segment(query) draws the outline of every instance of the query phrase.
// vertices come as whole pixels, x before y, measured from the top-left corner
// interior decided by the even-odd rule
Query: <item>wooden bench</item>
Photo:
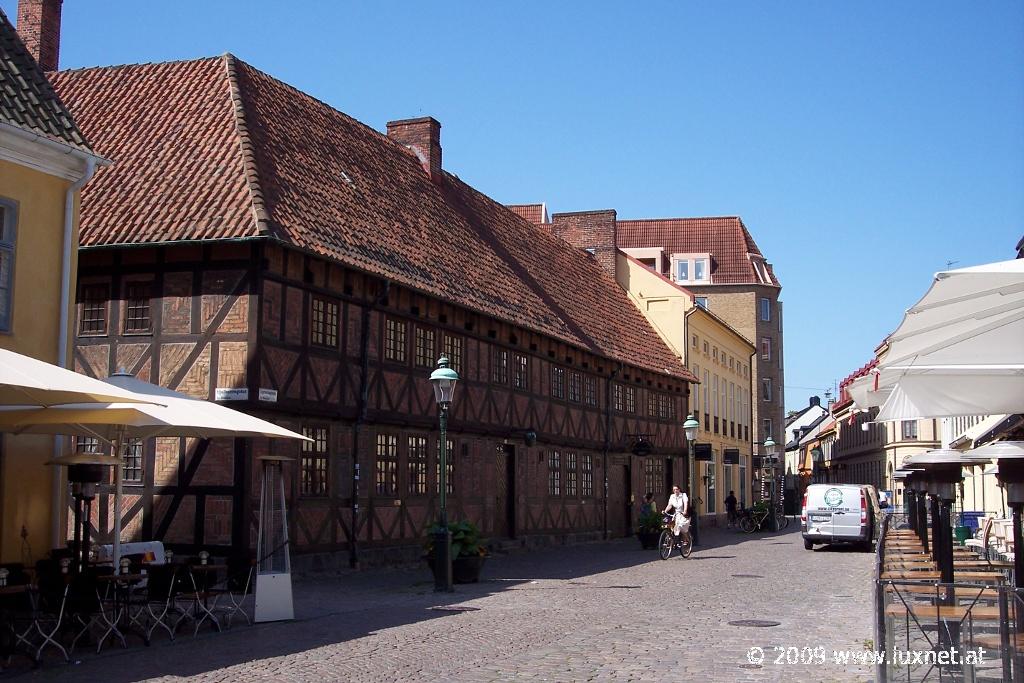
[[[973,621],[1000,621],[1000,612],[999,607],[958,605],[943,605],[913,604],[908,607],[901,604],[892,604],[885,607],[885,615],[891,617],[906,617],[908,613],[918,618],[932,618],[946,620],[955,620],[960,621],[969,616]]]

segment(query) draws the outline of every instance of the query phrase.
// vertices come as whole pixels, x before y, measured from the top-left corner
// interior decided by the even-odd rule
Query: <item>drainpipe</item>
[[[65,197],[62,262],[57,357],[57,365],[62,368],[66,368],[69,348],[69,312],[73,255],[72,246],[74,242],[74,211],[75,195],[95,173],[98,158],[83,154],[85,165],[85,169],[82,176],[68,187]],[[64,535],[62,531],[63,487],[62,468],[53,466],[52,491],[52,547],[58,547]],[[54,458],[59,457],[63,451],[63,436],[56,436],[54,442]]]
[[[384,304],[390,292],[390,280],[384,280],[383,288],[368,306],[363,307],[360,334],[360,386],[358,398],[357,416],[353,428],[352,458],[353,462],[352,477],[351,516],[350,567],[355,569],[359,568],[358,549],[359,517],[359,506],[358,501],[360,478],[359,447],[361,429],[367,418],[369,385],[369,352],[368,348],[370,316],[371,312]]]

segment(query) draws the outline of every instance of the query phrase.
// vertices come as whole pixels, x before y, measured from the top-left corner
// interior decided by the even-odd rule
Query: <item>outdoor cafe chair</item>
[[[219,631],[223,630],[215,613],[218,609],[218,601],[224,592],[211,589],[217,585],[217,577],[220,565],[204,565],[197,562],[188,565],[183,570],[187,577],[185,585],[192,589],[178,594],[177,600],[185,603],[190,608],[183,610],[175,625],[175,629],[184,620],[188,619],[194,622],[194,636],[198,635],[199,627],[208,620]]]
[[[253,624],[250,616],[245,609],[245,603],[248,596],[252,594],[255,562],[252,558],[246,555],[232,555],[227,560],[227,573],[224,580],[210,590],[220,593],[222,600],[217,606],[216,611],[224,617],[227,627],[231,628],[233,619],[237,614],[241,614],[248,626]]]
[[[43,651],[49,647],[57,649],[66,661],[70,661],[68,651],[59,640],[59,634],[63,626],[68,599],[69,586],[60,564],[54,560],[39,560],[36,565],[36,585],[28,587],[23,594],[24,598],[16,602],[11,624],[15,646],[24,648],[37,665],[41,662]]]
[[[168,564],[156,564],[147,566],[147,582],[144,590],[136,593],[139,607],[131,622],[144,629],[147,643],[151,640],[153,632],[159,627],[165,630],[173,642],[175,638],[175,628],[177,621],[172,624],[171,615],[178,612],[180,621],[180,610],[176,610],[176,597],[179,591],[177,566]]]
[[[127,609],[127,605],[117,604],[105,596],[106,591],[101,589],[98,568],[79,573],[70,580],[69,609],[80,628],[71,643],[71,652],[76,647],[79,640],[88,633],[95,638],[96,632],[102,632],[96,640],[98,653],[108,637],[113,636],[119,640],[123,648],[127,647],[124,636],[118,626],[123,610]]]

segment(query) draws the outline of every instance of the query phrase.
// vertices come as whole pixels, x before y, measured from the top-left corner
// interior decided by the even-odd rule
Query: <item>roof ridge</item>
[[[101,65],[73,68],[75,69],[59,69],[58,71],[49,73],[71,74],[89,71],[108,71],[129,68],[133,68],[145,66],[158,66],[208,62],[217,60],[221,60],[228,56],[235,57],[231,53],[227,52],[222,55],[150,62],[143,62],[127,63],[112,65]]]
[[[223,60],[234,117],[235,128],[239,141],[240,152],[245,176],[244,180],[248,189],[253,209],[256,231],[259,236],[272,236],[273,230],[272,222],[264,201],[264,197],[260,181],[254,146],[250,137],[247,124],[245,107],[238,79],[236,66],[237,58],[228,52],[219,58]]]
[[[735,215],[717,215],[715,216],[696,216],[645,218],[635,218],[617,219],[618,223],[629,222],[665,222],[676,221],[699,220],[711,220],[734,219],[742,222],[741,216]]]

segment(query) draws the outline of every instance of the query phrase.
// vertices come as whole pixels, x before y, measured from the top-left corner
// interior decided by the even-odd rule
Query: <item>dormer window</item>
[[[710,284],[710,254],[673,254],[672,259],[674,280],[679,283]]]

